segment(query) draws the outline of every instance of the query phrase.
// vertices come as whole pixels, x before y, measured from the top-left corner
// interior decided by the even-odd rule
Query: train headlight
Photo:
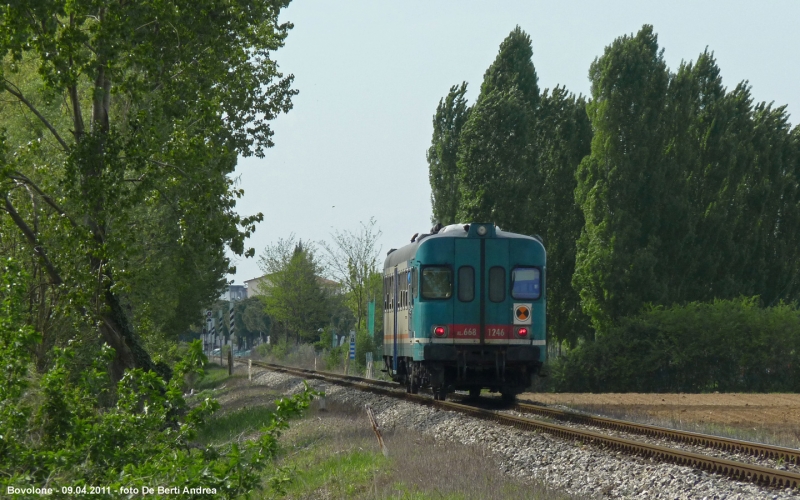
[[[481,236],[482,236],[486,235],[487,231],[487,227],[482,225],[477,228],[477,234]]]
[[[433,333],[435,337],[441,338],[446,336],[447,332],[445,327],[441,326],[435,326],[433,329]]]
[[[529,332],[528,328],[523,327],[517,329],[517,335],[522,338],[524,338],[528,336]]]

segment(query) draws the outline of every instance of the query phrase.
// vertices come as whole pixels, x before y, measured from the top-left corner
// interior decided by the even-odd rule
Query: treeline
[[[294,235],[281,239],[264,249],[259,259],[259,266],[265,276],[250,292],[255,295],[244,303],[243,320],[255,318],[259,307],[272,338],[271,342],[284,344],[317,343],[319,348],[332,347],[332,335],[347,335],[351,330],[366,331],[368,302],[381,300],[382,282],[377,241],[381,234],[374,219],[370,219],[356,231],[337,231],[332,235],[332,242],[321,242],[318,246],[311,242],[298,241]],[[375,332],[382,330],[382,314],[375,314]],[[245,328],[251,327],[243,321]]]
[[[491,221],[510,231],[542,235],[548,251],[548,331],[550,340],[572,347],[601,338],[643,310],[644,305],[668,306],[756,295],[765,307],[796,301],[800,293],[800,188],[800,127],[791,128],[785,106],[754,102],[746,81],[727,89],[712,53],[705,51],[693,62],[684,63],[674,72],[667,67],[652,26],[645,25],[636,35],[618,37],[590,67],[591,97],[575,96],[562,87],[539,90],[530,39],[519,27],[508,36],[484,76],[479,95],[471,107],[466,101],[467,83],[453,87],[435,111],[432,144],[428,152],[434,219],[442,222]]]

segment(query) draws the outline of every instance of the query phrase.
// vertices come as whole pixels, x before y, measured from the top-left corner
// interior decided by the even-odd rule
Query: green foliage
[[[593,99],[587,106],[594,133],[591,153],[580,165],[576,197],[583,208],[585,227],[578,244],[578,253],[574,284],[580,293],[584,309],[597,329],[606,327],[626,315],[636,313],[645,301],[660,302],[664,295],[663,273],[674,273],[675,269],[660,264],[658,259],[664,235],[661,231],[662,212],[669,197],[676,196],[669,188],[671,180],[662,157],[666,142],[666,131],[662,124],[669,75],[652,26],[645,26],[635,37],[619,37],[605,51],[604,55],[593,62],[590,69]]]
[[[327,351],[324,357],[325,369],[328,370],[334,370],[343,366],[345,357],[349,351],[349,343],[345,342],[343,345],[332,348]]]
[[[97,352],[91,367],[75,378],[70,368],[75,356],[74,348],[54,349],[54,364],[35,384],[28,383],[32,347],[39,338],[22,320],[23,304],[18,284],[26,278],[13,262],[8,262],[0,276],[0,354],[3,358],[0,390],[0,468],[4,473],[0,479],[0,488],[27,486],[55,488],[105,485],[115,492],[122,486],[133,487],[173,485],[190,488],[213,488],[222,498],[236,498],[263,487],[262,479],[266,473],[271,484],[284,484],[285,472],[270,466],[278,450],[277,439],[288,426],[288,421],[302,412],[316,393],[309,389],[290,398],[277,401],[275,411],[265,418],[259,438],[240,447],[236,444],[221,446],[196,446],[197,432],[220,405],[206,398],[190,409],[183,397],[183,377],[201,373],[205,358],[198,342],[191,344],[184,359],[175,366],[175,377],[168,382],[155,373],[138,369],[127,371],[115,387],[109,376],[108,364],[114,353],[107,345]],[[112,406],[102,405],[113,393]]]
[[[368,301],[382,295],[382,273],[380,267],[378,240],[382,234],[373,217],[366,223],[360,222],[361,228],[356,232],[346,230],[341,232],[337,231],[332,234],[333,244],[320,243],[325,251],[324,261],[326,270],[340,285],[340,291],[344,292],[344,303],[352,310],[357,328],[365,326],[367,306]]]
[[[520,199],[525,204],[532,174],[533,152],[531,146],[531,137],[533,133],[533,111],[523,97],[523,93],[515,88],[507,90],[500,89],[481,95],[473,108],[462,132],[458,166],[461,204],[458,213],[458,218],[463,221],[489,221],[504,225],[508,229],[521,226],[528,213],[525,209],[520,210]]]
[[[528,191],[536,171],[535,155],[532,147],[539,96],[536,73],[531,59],[532,53],[530,37],[517,27],[502,43],[496,59],[485,73],[480,95],[472,108],[461,132],[458,156],[458,173],[460,193],[460,203],[457,217],[462,221],[486,221],[501,224],[508,229],[520,228],[528,215],[527,209]]]
[[[152,347],[161,345],[147,337],[177,336],[198,320],[199,311],[214,299],[230,267],[226,246],[237,254],[249,254],[243,243],[263,216],[242,217],[233,210],[242,192],[231,177],[238,155],[260,155],[273,144],[269,121],[291,108],[292,78],[280,74],[271,53],[281,47],[292,24],[277,22],[280,11],[289,1],[274,1],[107,3],[82,0],[67,2],[11,2],[0,5],[0,51],[3,61],[0,70],[0,114],[12,132],[3,136],[0,151],[7,151],[0,168],[0,192],[3,196],[2,240],[14,229],[13,251],[28,256],[23,263],[37,281],[27,284],[36,302],[51,307],[37,316],[62,321],[71,314],[86,332],[97,324],[101,338],[116,349],[114,376],[119,378],[126,367],[154,367],[135,330]],[[75,330],[48,319],[42,330],[47,345],[62,344],[76,336]],[[51,325],[60,329],[51,335]]]
[[[512,229],[525,234],[538,234],[543,238],[547,253],[546,285],[547,289],[547,327],[550,340],[556,342],[564,341],[574,345],[579,338],[590,336],[589,320],[583,313],[578,292],[571,284],[575,268],[576,244],[584,225],[583,214],[575,200],[577,165],[589,153],[592,134],[591,125],[585,111],[586,105],[584,98],[570,93],[563,87],[556,87],[550,92],[546,89],[541,96],[536,130],[535,145],[538,165],[536,180],[529,188],[530,211],[521,226]]]
[[[488,95],[496,91],[507,91],[515,88],[521,92],[521,100],[532,108],[536,108],[540,99],[537,74],[532,63],[533,54],[530,36],[517,26],[501,44],[496,59],[485,72],[481,90],[481,95]]]
[[[434,223],[438,222],[447,225],[457,222],[456,217],[460,203],[460,190],[457,166],[457,157],[460,145],[462,128],[468,118],[471,109],[467,104],[466,97],[467,83],[463,82],[460,86],[451,86],[448,96],[440,101],[433,119],[433,134],[431,145],[426,155],[429,166],[429,174],[431,189],[431,202],[433,209],[432,219]]]
[[[769,308],[759,307],[758,298],[742,298],[731,300],[719,300],[712,303],[695,303],[667,308],[654,306],[639,315],[627,318],[594,341],[587,341],[557,360],[550,373],[556,390],[572,392],[797,392],[800,388],[800,313],[795,305],[780,304]]]
[[[376,361],[380,359],[380,355],[375,351],[377,351],[375,343],[372,337],[366,329],[361,329],[356,332],[356,354],[355,365],[359,370],[364,371],[366,367],[366,353],[371,352],[373,353],[373,360]]]
[[[173,368],[173,377],[183,377],[188,389],[192,388],[205,377],[204,366],[208,363],[208,359],[203,350],[203,345],[202,341],[198,339],[189,343],[187,350],[182,359],[177,362]]]
[[[576,196],[582,207],[586,223],[579,242],[574,286],[579,289],[584,309],[598,330],[608,329],[649,302],[661,305],[758,295],[769,305],[798,299],[798,239],[800,235],[800,152],[797,128],[792,132],[785,107],[774,108],[764,103],[754,105],[745,82],[726,92],[712,53],[704,52],[695,63],[683,63],[675,75],[667,69],[651,26],[644,26],[637,35],[617,38],[591,66],[592,102],[586,106],[595,132],[590,156],[581,163]]]
[[[282,323],[285,327],[287,341],[290,334],[294,334],[296,343],[303,341],[315,341],[320,327],[326,324],[329,319],[329,304],[326,290],[322,286],[320,280],[322,269],[315,255],[313,247],[301,242],[295,244],[293,234],[286,240],[281,239],[273,246],[266,248],[260,259],[260,266],[267,275],[269,286],[263,298],[267,313],[273,321]]]
[[[539,93],[529,37],[517,27],[504,41],[493,64],[487,69],[476,104],[469,109],[465,101],[466,84],[453,88],[437,109],[429,158],[433,213],[445,222],[489,221],[515,232],[542,235],[548,253],[547,286],[548,339],[571,347],[594,338],[594,330],[606,343],[610,330],[628,325],[647,303],[663,306],[728,299],[758,295],[769,306],[800,299],[800,127],[791,128],[785,108],[753,103],[746,81],[729,91],[724,87],[713,55],[705,50],[695,63],[683,63],[675,74],[668,70],[652,26],[645,25],[637,34],[618,38],[590,65],[591,101],[575,96],[562,87]],[[563,377],[586,377],[577,361],[589,356],[597,366],[615,351],[587,342],[561,365]],[[649,365],[619,367],[622,372],[642,377]],[[457,180],[449,178],[453,149],[457,150]],[[459,196],[450,195],[456,185]]]

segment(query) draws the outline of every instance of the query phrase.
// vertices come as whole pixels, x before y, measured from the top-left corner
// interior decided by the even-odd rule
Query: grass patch
[[[500,473],[494,458],[480,447],[449,443],[434,442],[432,438],[404,429],[396,429],[383,433],[389,452],[388,459],[379,452],[376,440],[363,410],[346,407],[329,400],[327,412],[319,412],[314,402],[307,417],[293,424],[282,440],[282,457],[279,464],[293,471],[292,480],[286,487],[287,498],[296,499],[306,498],[401,499],[445,499],[449,500],[496,499],[570,499],[568,495],[552,491],[535,482],[518,480]]]
[[[302,453],[287,460],[294,471],[294,477],[287,489],[288,496],[295,498],[314,497],[316,492],[330,498],[355,498],[369,495],[377,489],[378,479],[384,475],[389,463],[381,454],[364,450],[354,450],[339,452],[326,459],[319,453],[320,449],[315,446],[310,446]]]
[[[201,380],[195,384],[195,390],[198,391],[217,388],[222,385],[225,381],[231,377],[228,373],[228,369],[217,364],[209,363],[204,367],[205,375],[202,380]]]
[[[257,431],[268,423],[274,406],[264,406],[248,407],[235,411],[229,412],[209,420],[198,435],[198,441],[202,443],[213,443],[217,444],[234,440],[240,440],[244,437]]]

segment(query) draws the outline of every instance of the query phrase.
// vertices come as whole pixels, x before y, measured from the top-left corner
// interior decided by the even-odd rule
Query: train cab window
[[[541,278],[539,269],[531,267],[518,267],[512,270],[511,277],[512,282],[511,287],[511,294],[514,299],[523,300],[535,300],[539,298],[541,294]]]
[[[495,302],[501,302],[505,300],[505,268],[498,266],[490,267],[489,273],[488,288],[488,293],[490,301]]]
[[[412,268],[411,273],[412,278],[411,283],[411,294],[412,298],[417,296],[418,295],[417,288],[417,275],[416,268]]]
[[[446,266],[429,266],[422,269],[421,282],[421,289],[422,297],[426,299],[446,299],[452,297],[452,270]]]
[[[463,302],[471,302],[474,298],[474,292],[475,288],[474,281],[474,268],[470,266],[461,266],[458,271],[458,299]]]

